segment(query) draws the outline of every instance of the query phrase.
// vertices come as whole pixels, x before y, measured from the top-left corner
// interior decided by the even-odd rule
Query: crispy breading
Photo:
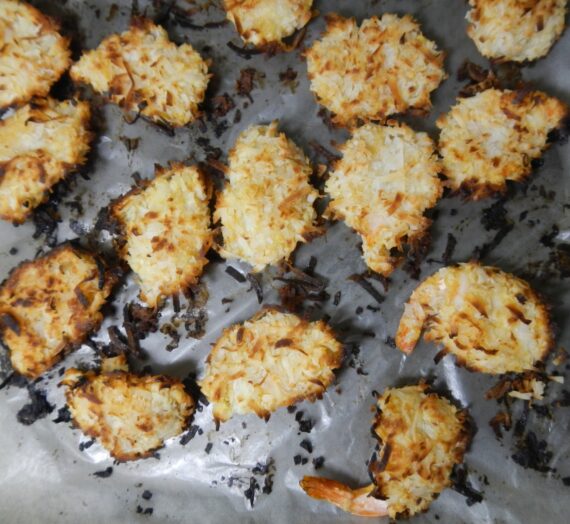
[[[159,306],[161,299],[179,292],[198,281],[208,260],[205,256],[213,241],[209,205],[211,188],[197,167],[172,162],[168,168],[155,167],[155,179],[144,183],[144,187],[136,187],[111,206],[111,215],[117,219],[122,227],[123,242],[119,252],[136,274],[141,289],[140,298],[153,307]]]
[[[88,103],[74,100],[60,101],[49,98],[37,100],[19,109],[12,115],[0,121],[0,218],[21,224],[38,205],[47,200],[53,187],[75,169],[86,162],[93,136],[90,130],[91,111]]]
[[[183,384],[179,380],[159,375],[137,375],[129,372],[124,355],[103,361],[101,372],[83,371],[73,368],[66,371],[62,384],[67,386],[66,399],[75,424],[87,435],[98,439],[102,445],[115,458],[122,461],[133,460],[150,456],[156,450],[164,446],[164,441],[183,432],[194,410],[194,401],[186,392]]]
[[[149,20],[136,18],[128,30],[119,35],[114,34],[104,39],[97,49],[84,53],[80,60],[71,67],[71,76],[74,81],[89,84],[99,93],[106,93],[108,98],[126,111],[138,112],[143,116],[160,124],[176,127],[184,126],[200,116],[199,105],[204,99],[206,89],[210,77],[206,61],[188,43],[177,46],[169,40],[166,30]]]
[[[379,454],[370,461],[369,471],[373,484],[357,489],[352,489],[346,485],[330,479],[315,477],[304,477],[300,484],[307,494],[315,499],[327,501],[354,515],[370,517],[389,516],[393,518],[410,516],[427,510],[432,501],[451,483],[450,477],[454,466],[461,463],[471,439],[471,435],[467,412],[456,408],[449,400],[429,391],[426,384],[387,389],[377,400],[377,414],[372,431],[379,441]]]
[[[432,221],[424,216],[425,211],[434,206],[442,193],[442,186],[438,177],[441,167],[432,141],[426,133],[416,132],[404,124],[390,122],[385,126],[369,123],[353,131],[352,137],[340,148],[344,157],[334,165],[334,169],[326,184],[326,191],[332,196],[327,211],[333,218],[342,219],[362,236],[364,257],[369,268],[385,276],[389,275],[403,259],[395,254],[395,249],[401,253],[404,246],[418,244],[427,233]]]
[[[443,173],[447,178],[445,184],[455,191],[465,191],[471,199],[476,200],[507,191],[506,180],[521,181],[530,175],[532,169],[531,160],[538,158],[548,146],[547,139],[550,132],[560,126],[568,113],[568,107],[562,102],[539,91],[516,91],[489,89],[468,98],[460,99],[447,114],[440,116],[436,123],[440,129],[439,150],[443,160]]]
[[[0,110],[14,104],[25,103],[34,96],[44,97],[48,94],[51,87],[70,66],[71,58],[68,39],[59,34],[59,25],[52,19],[25,2],[10,0],[3,0],[0,4]]]
[[[224,6],[227,13],[227,17],[234,25],[245,43],[260,47],[274,44],[283,45],[282,40],[306,25],[312,17],[312,6],[313,0],[224,0]]]
[[[204,378],[199,383],[202,391],[214,406],[213,413],[216,420],[225,421],[235,414],[255,413],[261,417],[267,417],[278,408],[291,405],[303,399],[314,400],[321,397],[334,378],[334,370],[340,367],[343,350],[330,328],[322,321],[310,323],[293,314],[283,313],[273,308],[266,308],[244,323],[231,326],[224,331],[210,353]]]
[[[426,111],[431,108],[430,93],[435,90],[446,76],[444,69],[444,53],[438,50],[435,43],[425,38],[418,23],[408,14],[402,17],[392,14],[384,14],[381,18],[373,17],[363,21],[359,28],[354,18],[347,19],[335,14],[327,15],[327,28],[325,33],[306,53],[308,72],[312,90],[320,103],[333,113],[333,123],[344,126],[352,126],[359,121],[382,121],[389,115],[406,112],[410,109]]]
[[[546,55],[561,35],[565,27],[565,20],[567,0],[469,0],[471,9],[467,14],[468,25],[467,32],[474,42],[481,54],[489,58],[504,61],[522,62],[535,60]]]
[[[228,258],[238,258],[252,265],[254,271],[260,271],[267,265],[276,263],[290,256],[299,242],[305,242],[321,231],[316,225],[316,212],[313,205],[319,193],[310,185],[309,180],[312,170],[310,163],[300,148],[279,131],[277,121],[267,126],[253,126],[241,133],[229,155],[229,168],[226,174],[227,182],[223,192],[218,196],[214,220],[222,222],[223,245],[219,249],[221,255]]]
[[[443,268],[422,282],[415,290],[406,304],[396,337],[396,344],[403,352],[411,353],[425,327],[424,340],[435,342],[443,346],[442,352],[455,354],[457,363],[471,370],[494,374],[532,370],[538,362],[543,360],[552,348],[554,343],[548,308],[526,282],[498,269],[472,262]]]
[[[371,461],[370,472],[377,487],[376,496],[387,501],[389,517],[412,515],[427,510],[432,501],[447,487],[451,485],[450,478],[454,465],[460,464],[471,439],[466,412],[458,409],[447,399],[429,391],[426,383],[402,388],[389,388],[377,400],[378,413],[372,430],[382,445],[377,461]]]
[[[12,365],[17,372],[29,378],[36,378],[55,364],[68,352],[81,344],[88,334],[99,327],[103,317],[100,311],[111,291],[116,279],[95,256],[68,244],[64,244],[45,255],[33,261],[24,262],[14,269],[0,287],[0,331],[4,342],[9,349]]]

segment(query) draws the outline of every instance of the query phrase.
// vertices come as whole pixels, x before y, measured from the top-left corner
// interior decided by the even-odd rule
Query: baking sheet
[[[528,425],[552,452],[549,474],[523,468],[510,459],[515,450],[512,433],[498,441],[487,422],[498,410],[496,403],[482,396],[498,379],[457,369],[449,356],[434,364],[435,347],[422,342],[409,358],[390,346],[405,301],[418,282],[401,269],[393,274],[387,294],[374,282],[385,297],[378,312],[374,300],[348,276],[366,270],[359,253],[357,236],[342,224],[335,224],[321,237],[297,250],[296,265],[303,269],[313,255],[318,258],[316,273],[329,281],[328,294],[343,293],[339,306],[328,300],[313,315],[327,315],[350,347],[357,348],[321,402],[299,404],[296,414],[280,409],[267,423],[253,416],[237,417],[216,430],[207,406],[192,421],[202,429],[184,446],[175,437],[159,453],[160,457],[116,465],[97,443],[80,451],[87,439],[67,424],[53,422],[64,403],[62,392],[57,386],[59,368],[96,360],[94,350],[84,345],[38,384],[56,410],[28,427],[17,422],[16,414],[29,401],[27,389],[11,386],[0,390],[0,523],[58,522],[228,522],[359,522],[363,520],[307,498],[297,485],[303,474],[315,474],[312,459],[326,458],[319,474],[356,484],[368,482],[366,464],[375,443],[370,434],[372,392],[429,376],[470,410],[478,428],[467,461],[470,485],[483,493],[483,502],[467,506],[465,497],[448,488],[433,504],[428,512],[413,519],[416,523],[507,522],[511,523],[566,522],[570,501],[561,478],[570,476],[569,410],[560,406],[550,418],[531,413]],[[324,162],[310,145],[314,140],[326,147],[346,139],[346,132],[328,130],[308,88],[306,69],[297,52],[273,56],[257,55],[246,61],[226,47],[229,40],[241,45],[231,26],[201,30],[175,25],[170,18],[167,28],[173,40],[189,42],[212,60],[215,79],[209,97],[228,92],[241,112],[241,120],[234,124],[235,108],[224,118],[179,130],[171,138],[142,120],[128,126],[115,106],[105,106],[90,179],[75,178],[59,209],[58,241],[77,237],[75,231],[91,232],[99,209],[131,187],[133,171],[150,178],[155,163],[188,159],[205,160],[202,137],[223,151],[222,161],[239,133],[250,125],[280,119],[282,128],[316,161]],[[496,247],[487,250],[484,261],[528,278],[553,303],[560,347],[569,347],[568,302],[570,280],[562,278],[556,263],[570,239],[569,194],[569,145],[554,145],[525,189],[516,189],[504,205],[512,229]],[[455,73],[466,58],[486,66],[465,33],[466,2],[454,0],[334,1],[315,1],[321,14],[334,11],[359,18],[386,12],[412,13],[421,21],[424,32],[449,54],[445,64],[450,77],[433,95],[434,108],[427,119],[411,119],[414,127],[434,134],[434,119],[449,108],[460,88]],[[139,365],[183,378],[202,372],[210,346],[224,327],[247,318],[260,308],[255,293],[226,274],[227,263],[216,261],[207,266],[203,281],[208,290],[206,335],[200,340],[182,337],[178,348],[169,353],[165,348],[171,338],[158,332],[141,341],[147,358]],[[479,247],[490,243],[500,230],[486,229],[481,219],[494,200],[470,203],[448,197],[438,204],[432,246],[421,266],[421,279],[439,269],[450,233],[458,240],[452,261],[467,261]],[[63,12],[78,27],[83,47],[94,48],[105,34],[126,29],[131,12],[131,2],[69,0],[65,2],[33,2],[49,12]],[[568,31],[545,59],[522,70],[524,79],[570,103],[570,35]],[[17,228],[0,223],[0,280],[21,260],[32,258],[45,243],[33,238],[34,226],[29,223]],[[137,289],[129,277],[115,299],[115,313],[108,316],[94,340],[105,342],[108,326],[122,325],[123,304],[136,299]],[[241,69],[251,66],[265,75],[252,93],[253,102],[236,94],[235,83]],[[278,302],[274,269],[262,274],[265,304]],[[196,24],[223,20],[223,12],[214,6],[192,17]],[[310,24],[304,43],[311,43],[325,27],[322,16]],[[138,9],[152,15],[164,9],[164,3],[137,2]],[[285,85],[278,76],[289,67],[298,73],[295,86]],[[561,396],[564,386],[551,383],[547,403]],[[129,152],[120,137],[140,138],[138,149]],[[297,413],[314,424],[309,433],[301,432]],[[171,321],[174,311],[168,303],[161,313],[161,324]],[[299,443],[308,438],[315,449],[309,454]],[[218,137],[215,127],[225,120],[230,126]],[[113,467],[108,479],[92,475]],[[83,214],[65,202],[81,201]],[[178,0],[177,6],[191,9],[192,3]],[[544,235],[550,235],[552,247],[545,247]],[[295,465],[296,454],[308,462]],[[245,273],[245,265],[230,264]],[[3,364],[1,378],[10,372]],[[153,495],[149,500],[142,497],[147,490]],[[272,483],[271,494],[262,491]]]

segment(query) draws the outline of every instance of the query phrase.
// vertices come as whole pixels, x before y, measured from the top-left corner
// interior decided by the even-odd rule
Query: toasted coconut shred
[[[223,245],[219,249],[221,255],[228,258],[238,258],[250,264],[255,271],[261,271],[266,265],[274,264],[291,255],[299,242],[304,242],[321,231],[316,225],[316,212],[313,205],[319,193],[308,183],[313,169],[303,152],[283,133],[279,133],[277,121],[267,126],[253,126],[242,132],[229,155],[229,166],[226,185],[222,193],[218,196],[214,220],[222,222]]]
[[[198,281],[207,262],[206,254],[212,244],[213,236],[209,211],[210,189],[204,177],[195,166],[186,166],[180,163],[173,163],[167,168],[156,167],[154,179],[143,188],[135,188],[117,201],[111,208],[111,214],[120,222],[125,242],[119,252],[136,274],[141,290],[140,298],[153,307],[159,305],[161,299],[179,292]]]
[[[163,445],[166,440],[183,432],[194,410],[194,401],[185,391],[183,384],[178,380],[163,376],[145,375],[141,376],[128,372],[126,357],[121,356],[103,360],[101,372],[83,371],[73,368],[66,371],[62,383],[67,387],[66,396],[68,405],[74,421],[84,433],[99,440],[102,445],[115,459],[124,461],[147,457]]]
[[[404,245],[415,245],[427,234],[431,221],[424,216],[424,212],[435,205],[442,193],[442,185],[437,175],[441,169],[434,144],[427,134],[416,132],[404,124],[392,122],[385,126],[369,123],[355,130],[352,137],[340,148],[344,156],[336,165],[326,184],[326,191],[333,197],[326,211],[334,218],[342,219],[362,236],[364,257],[369,268],[385,276],[389,275],[397,266],[403,257],[394,256],[394,250],[402,251]]]
[[[541,92],[518,92],[506,90],[489,89],[469,98],[462,99],[446,114],[439,117],[436,124],[441,129],[439,148],[443,161],[443,172],[447,179],[445,184],[455,191],[465,191],[471,199],[476,200],[507,191],[506,180],[521,181],[530,175],[532,169],[531,160],[539,157],[548,146],[547,142],[548,134],[561,125],[568,112],[568,107],[562,102]]]
[[[129,30],[119,35],[112,35],[103,40],[97,49],[84,53],[80,60],[71,68],[71,76],[74,81],[89,84],[99,93],[106,93],[111,101],[117,104],[126,111],[136,112],[153,121],[175,127],[183,126],[195,120],[200,114],[198,106],[203,101],[210,76],[208,72],[208,65],[196,51],[188,44],[177,46],[168,39],[167,32],[161,27],[146,19],[135,19]]]
[[[393,518],[411,516],[427,510],[432,501],[447,487],[451,485],[451,474],[454,466],[461,463],[471,440],[467,412],[456,408],[449,400],[429,391],[426,384],[387,389],[378,399],[377,404],[378,413],[372,429],[380,444],[379,454],[369,463],[370,474],[373,484],[359,489],[353,489],[339,482],[320,477],[304,477],[300,485],[310,497],[330,502],[344,510],[357,515],[370,517],[387,515]]]
[[[444,69],[444,53],[438,50],[435,43],[425,38],[418,23],[408,14],[402,17],[392,14],[384,14],[381,18],[373,17],[363,21],[359,28],[354,19],[347,19],[335,14],[327,15],[327,28],[323,37],[315,42],[306,54],[311,89],[315,94],[319,102],[333,113],[333,123],[344,126],[352,126],[358,121],[384,120],[387,116],[413,109],[426,111],[431,108],[430,93],[435,90],[446,76]]]
[[[441,269],[419,285],[406,304],[396,337],[396,344],[403,352],[410,353],[414,348],[424,328],[424,340],[435,342],[443,346],[443,352],[455,355],[457,363],[475,371],[495,374],[533,370],[536,364],[545,358],[554,345],[548,308],[526,282],[501,270],[471,262]]]
[[[14,270],[0,288],[0,330],[4,342],[9,349],[12,365],[17,372],[29,378],[36,378],[63,358],[64,354],[80,344],[88,334],[99,326],[103,317],[100,311],[110,293],[116,279],[91,255],[67,244],[53,250],[46,255],[33,261],[25,262]]]
[[[46,97],[51,87],[71,64],[71,58],[69,48],[69,39],[60,36],[58,24],[32,6],[23,2],[8,0],[3,0],[0,4],[0,109],[19,103],[25,103],[34,96]]]
[[[282,39],[289,36],[306,25],[312,17],[312,6],[313,0],[224,0],[224,6],[226,10],[228,19],[233,23],[244,42],[256,46],[264,46],[275,43],[279,45],[283,44]]]
[[[48,98],[39,99],[19,109],[12,115],[0,122],[0,218],[17,223],[23,222],[37,206],[47,199],[53,186],[64,178],[70,172],[85,163],[93,134],[89,130],[91,112],[88,103],[71,100],[61,102]]]
[[[254,413],[261,417],[267,417],[278,408],[291,405],[303,399],[314,400],[321,397],[334,378],[334,370],[341,366],[342,347],[328,326],[322,321],[310,323],[293,314],[283,313],[273,309],[264,309],[245,323],[227,328],[214,346],[208,358],[205,376],[199,383],[203,393],[214,406],[213,413],[216,420],[225,421],[235,414]]]
[[[474,42],[481,54],[489,58],[505,61],[523,62],[535,60],[546,55],[564,31],[567,0],[469,0],[471,8],[466,17],[469,23],[467,32]]]

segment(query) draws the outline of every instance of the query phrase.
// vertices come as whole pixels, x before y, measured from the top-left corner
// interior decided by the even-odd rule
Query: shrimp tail
[[[398,348],[406,354],[410,354],[415,347],[420,337],[427,315],[422,306],[416,302],[410,301],[405,306],[404,313],[401,318],[396,336],[396,344]]]
[[[305,492],[312,498],[329,502],[349,513],[359,516],[368,517],[378,517],[388,515],[388,507],[386,501],[376,498],[372,494],[376,485],[371,484],[362,488],[354,490],[347,486],[339,482],[325,478],[306,476],[301,480],[300,485]]]

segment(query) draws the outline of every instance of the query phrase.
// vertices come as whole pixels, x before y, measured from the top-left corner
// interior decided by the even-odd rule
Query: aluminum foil
[[[153,458],[115,465],[104,450],[66,423],[53,423],[65,401],[57,385],[61,367],[95,362],[97,353],[86,344],[38,383],[55,411],[28,426],[17,422],[17,414],[29,401],[28,389],[11,385],[0,390],[0,523],[37,522],[229,522],[360,522],[358,518],[308,498],[297,485],[303,475],[317,473],[356,485],[369,482],[366,465],[375,443],[370,434],[374,391],[429,377],[468,408],[478,428],[466,460],[470,486],[484,495],[482,501],[468,506],[463,495],[448,488],[416,522],[507,522],[511,523],[566,522],[570,501],[562,478],[570,476],[569,409],[561,406],[545,417],[531,410],[523,435],[530,429],[546,444],[549,472],[523,468],[512,459],[518,437],[511,431],[499,441],[487,422],[499,409],[495,401],[485,400],[484,393],[498,379],[457,368],[450,356],[434,364],[435,347],[423,342],[409,358],[391,346],[404,303],[418,282],[402,269],[393,274],[387,293],[378,282],[372,282],[386,299],[380,304],[348,276],[365,271],[357,236],[341,223],[329,226],[325,235],[298,249],[294,263],[303,269],[313,255],[317,260],[316,273],[327,280],[330,297],[341,291],[341,302],[335,306],[332,298],[310,310],[313,317],[327,315],[351,350],[334,386],[317,403],[301,403],[294,414],[282,408],[266,422],[253,416],[237,417],[215,429],[208,405],[196,414],[193,424],[200,427],[184,446],[175,437]],[[344,142],[347,133],[328,129],[308,88],[306,67],[298,51],[273,56],[255,55],[248,60],[228,48],[227,41],[242,45],[231,25],[202,29],[175,24],[173,15],[164,17],[166,3],[67,0],[62,2],[34,2],[48,12],[65,15],[67,29],[75,27],[82,47],[94,48],[106,34],[126,29],[133,6],[153,17],[159,15],[175,42],[189,42],[212,61],[213,80],[209,98],[228,92],[237,106],[224,117],[189,126],[169,136],[142,120],[128,126],[115,106],[104,106],[94,162],[88,180],[77,176],[58,207],[61,217],[56,240],[90,236],[99,210],[131,186],[133,172],[150,178],[155,164],[176,160],[203,161],[213,148],[221,148],[223,159],[239,133],[250,125],[280,119],[280,126],[318,163],[327,161],[315,151],[314,142],[332,150],[331,141]],[[553,145],[527,186],[515,188],[503,206],[492,200],[475,203],[445,197],[437,207],[432,246],[420,267],[422,279],[440,268],[451,235],[458,241],[450,261],[465,261],[479,253],[484,261],[528,278],[550,300],[558,329],[557,347],[568,347],[570,334],[568,323],[570,280],[563,278],[569,238],[569,145]],[[433,95],[434,108],[428,117],[407,119],[416,128],[435,135],[434,118],[449,109],[461,86],[455,75],[466,58],[488,67],[465,33],[466,2],[446,0],[314,1],[321,14],[334,11],[359,19],[388,12],[415,14],[426,33],[446,51],[449,77]],[[187,338],[181,326],[179,348],[166,352],[170,337],[158,331],[142,341],[145,359],[138,365],[183,378],[203,373],[205,356],[224,327],[252,316],[261,306],[249,285],[235,281],[226,271],[228,263],[214,260],[206,269],[203,281],[208,291],[206,333],[202,339]],[[522,69],[523,79],[569,102],[570,35],[568,31],[545,59]],[[0,280],[18,263],[46,249],[44,238],[35,239],[33,222],[16,227],[0,223]],[[130,277],[118,292],[114,308],[93,340],[105,343],[109,326],[122,326],[123,305],[136,299],[137,289]],[[236,94],[236,81],[244,67],[259,71],[251,99]],[[278,302],[274,269],[261,275],[265,304]],[[194,25],[223,20],[223,11],[214,4],[191,17]],[[303,45],[311,43],[325,27],[322,15],[310,23]],[[545,404],[561,397],[564,386],[552,383]],[[171,321],[175,314],[171,302],[161,311],[161,326]],[[289,67],[298,74],[293,82],[279,78]],[[128,151],[126,138],[140,139],[136,149]],[[316,472],[312,460],[324,456],[324,464]],[[312,443],[312,454],[299,445],[306,438]],[[195,8],[194,3],[178,0],[178,8]],[[10,372],[3,354],[2,379]],[[514,407],[515,417],[523,410],[521,400]],[[247,273],[247,267],[231,262],[234,268]],[[498,223],[484,220],[484,216],[498,216]],[[111,476],[95,475],[112,468]],[[81,202],[82,214],[72,202]]]

